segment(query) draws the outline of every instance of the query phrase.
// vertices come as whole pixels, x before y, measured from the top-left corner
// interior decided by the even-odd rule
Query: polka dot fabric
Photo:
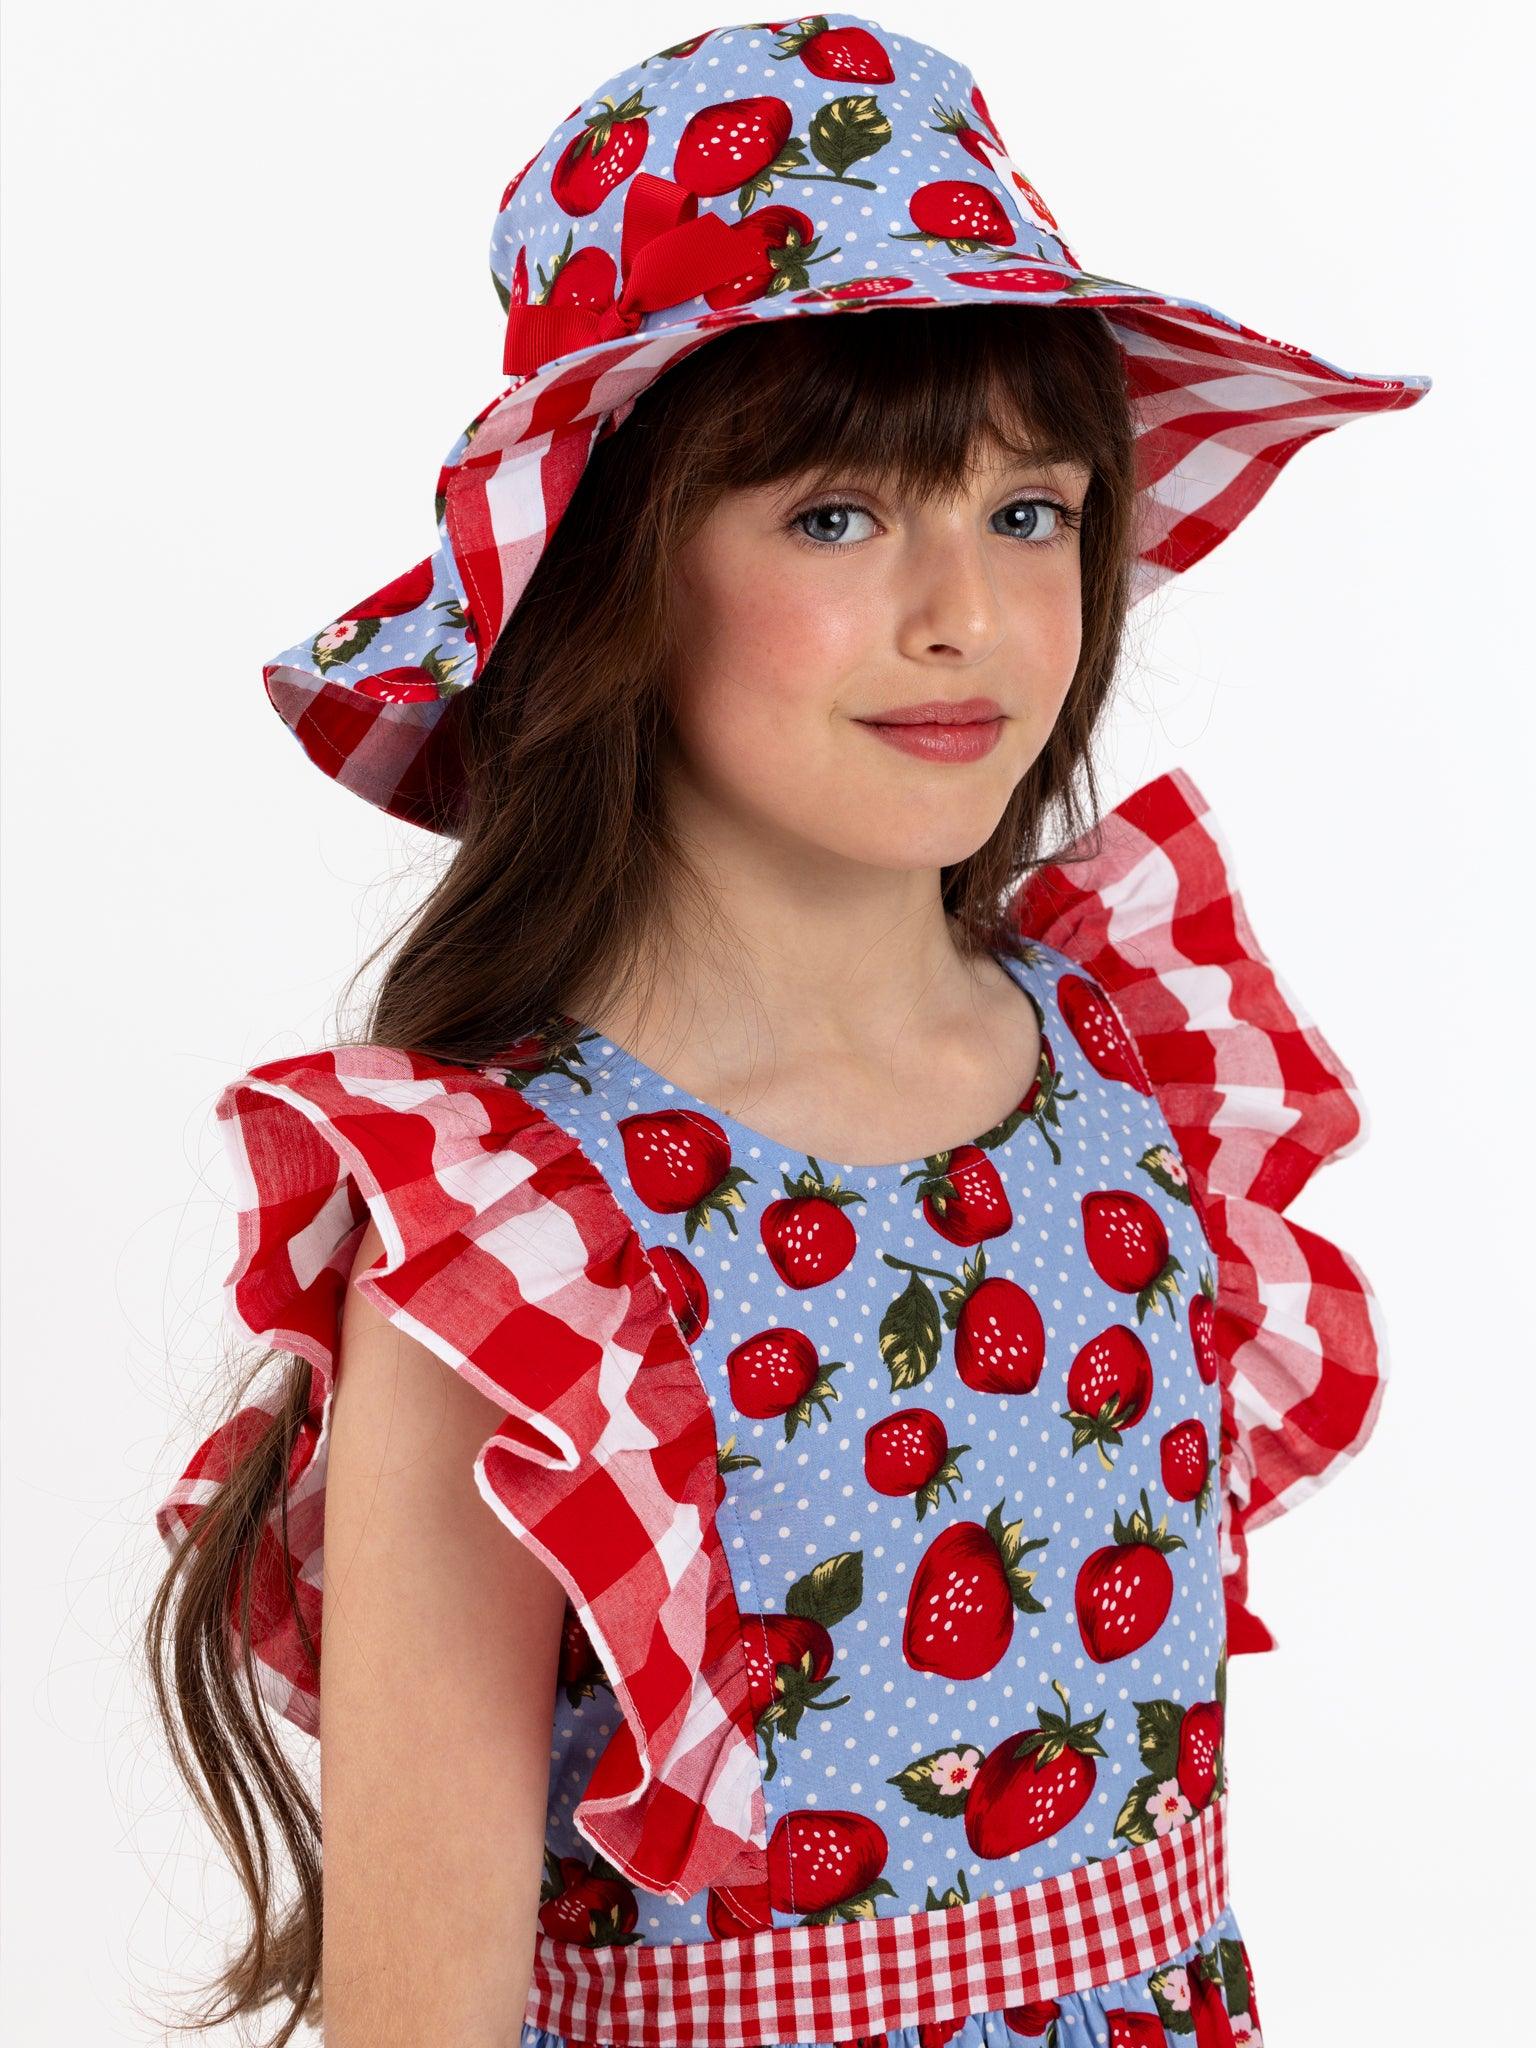
[[[927,1158],[871,1166],[792,1152],[591,1033],[526,1092],[580,1143],[616,1190],[684,1322],[715,1421],[725,1498],[719,1515],[745,1634],[766,1791],[773,1925],[941,1910],[1149,1842],[1192,1821],[1224,1790],[1224,1612],[1213,1485],[1221,1403],[1208,1325],[1215,1271],[1176,1148],[1131,1044],[1098,990],[1057,949],[1032,943],[1020,961],[997,955],[1042,1028],[1041,1070],[1003,1123]],[[596,1871],[568,1817],[616,1717],[599,1671],[572,1672],[557,1707],[545,1929],[598,1923],[643,1942],[700,1943],[729,1924],[717,1899],[667,1905]],[[1108,1994],[1069,1998],[1032,2035],[1022,2014],[970,2015],[960,2039],[1138,2040],[1187,2007],[1187,1954]],[[1204,1945],[1240,1944],[1229,1908]],[[524,2048],[551,2048],[547,2030],[528,2028]]]

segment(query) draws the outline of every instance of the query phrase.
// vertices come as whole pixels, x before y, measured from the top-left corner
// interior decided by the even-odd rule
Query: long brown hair
[[[1080,542],[1082,635],[1079,665],[1052,734],[984,846],[940,874],[943,903],[962,951],[1017,952],[1006,899],[1029,870],[1060,853],[1044,836],[1054,823],[1065,843],[1098,823],[1092,745],[1125,640],[1135,519],[1135,449],[1122,354],[1105,320],[1093,310],[979,306],[838,313],[744,327],[712,338],[667,371],[601,439],[520,603],[472,688],[451,702],[469,768],[453,857],[423,903],[360,965],[350,985],[392,950],[363,1033],[350,1039],[482,1066],[560,1013],[580,1015],[590,996],[636,985],[684,890],[699,890],[667,822],[668,678],[678,635],[668,572],[677,550],[726,491],[805,474],[809,484],[860,475],[926,496],[957,487],[985,437],[1081,460],[1092,470]],[[177,1766],[240,1878],[252,1916],[248,1940],[209,1989],[223,2004],[181,2024],[200,2029],[288,2000],[274,2048],[319,2012],[322,1911],[319,1813],[275,1737],[253,1675],[248,1613],[257,1540],[269,1517],[284,1513],[291,1446],[309,1406],[310,1365],[294,1358],[279,1414],[205,1506],[155,1592],[144,1637],[154,1696]],[[280,1912],[273,1887],[277,1846],[296,1872],[296,1893]],[[238,1616],[242,1660],[231,1668],[227,1616]],[[243,1377],[228,1414],[273,1354],[265,1352]],[[317,1676],[320,1655],[294,1614]]]

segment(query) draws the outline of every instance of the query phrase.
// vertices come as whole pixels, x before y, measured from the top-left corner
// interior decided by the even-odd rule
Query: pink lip
[[[940,724],[952,726],[991,721],[1001,717],[1002,706],[989,697],[974,697],[966,700],[929,700],[900,707],[857,722],[884,725]]]
[[[950,722],[889,723],[877,721],[858,721],[884,742],[912,755],[936,761],[967,762],[979,759],[991,751],[1000,737],[1004,721],[998,717],[993,719]]]

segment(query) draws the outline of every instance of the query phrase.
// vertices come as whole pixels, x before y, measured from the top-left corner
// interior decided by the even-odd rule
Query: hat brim
[[[390,815],[439,832],[454,832],[463,773],[455,701],[480,673],[573,493],[600,428],[616,421],[666,369],[719,333],[766,319],[876,313],[978,303],[1093,309],[1109,323],[1124,353],[1136,434],[1139,520],[1131,598],[1133,604],[1210,553],[1250,513],[1301,447],[1357,417],[1410,408],[1432,387],[1430,376],[1356,373],[1297,345],[1271,338],[1206,303],[1076,271],[1058,261],[954,253],[941,244],[912,243],[901,279],[861,278],[717,309],[700,300],[668,311],[664,326],[576,349],[499,392],[458,437],[439,474],[439,547],[408,571],[263,666],[268,698],[313,762],[332,778]]]

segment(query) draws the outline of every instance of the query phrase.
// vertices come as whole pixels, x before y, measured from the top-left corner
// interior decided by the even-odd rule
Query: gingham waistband
[[[714,1942],[587,1947],[537,1934],[526,2022],[583,2043],[614,2044],[614,2048],[765,2048],[765,2044],[852,2041],[894,2029],[1004,2008],[1106,1984],[1153,1968],[1201,1938],[1227,1905],[1224,1792],[1195,1818],[1144,1845],[1007,1892],[897,1917],[778,1927]]]

